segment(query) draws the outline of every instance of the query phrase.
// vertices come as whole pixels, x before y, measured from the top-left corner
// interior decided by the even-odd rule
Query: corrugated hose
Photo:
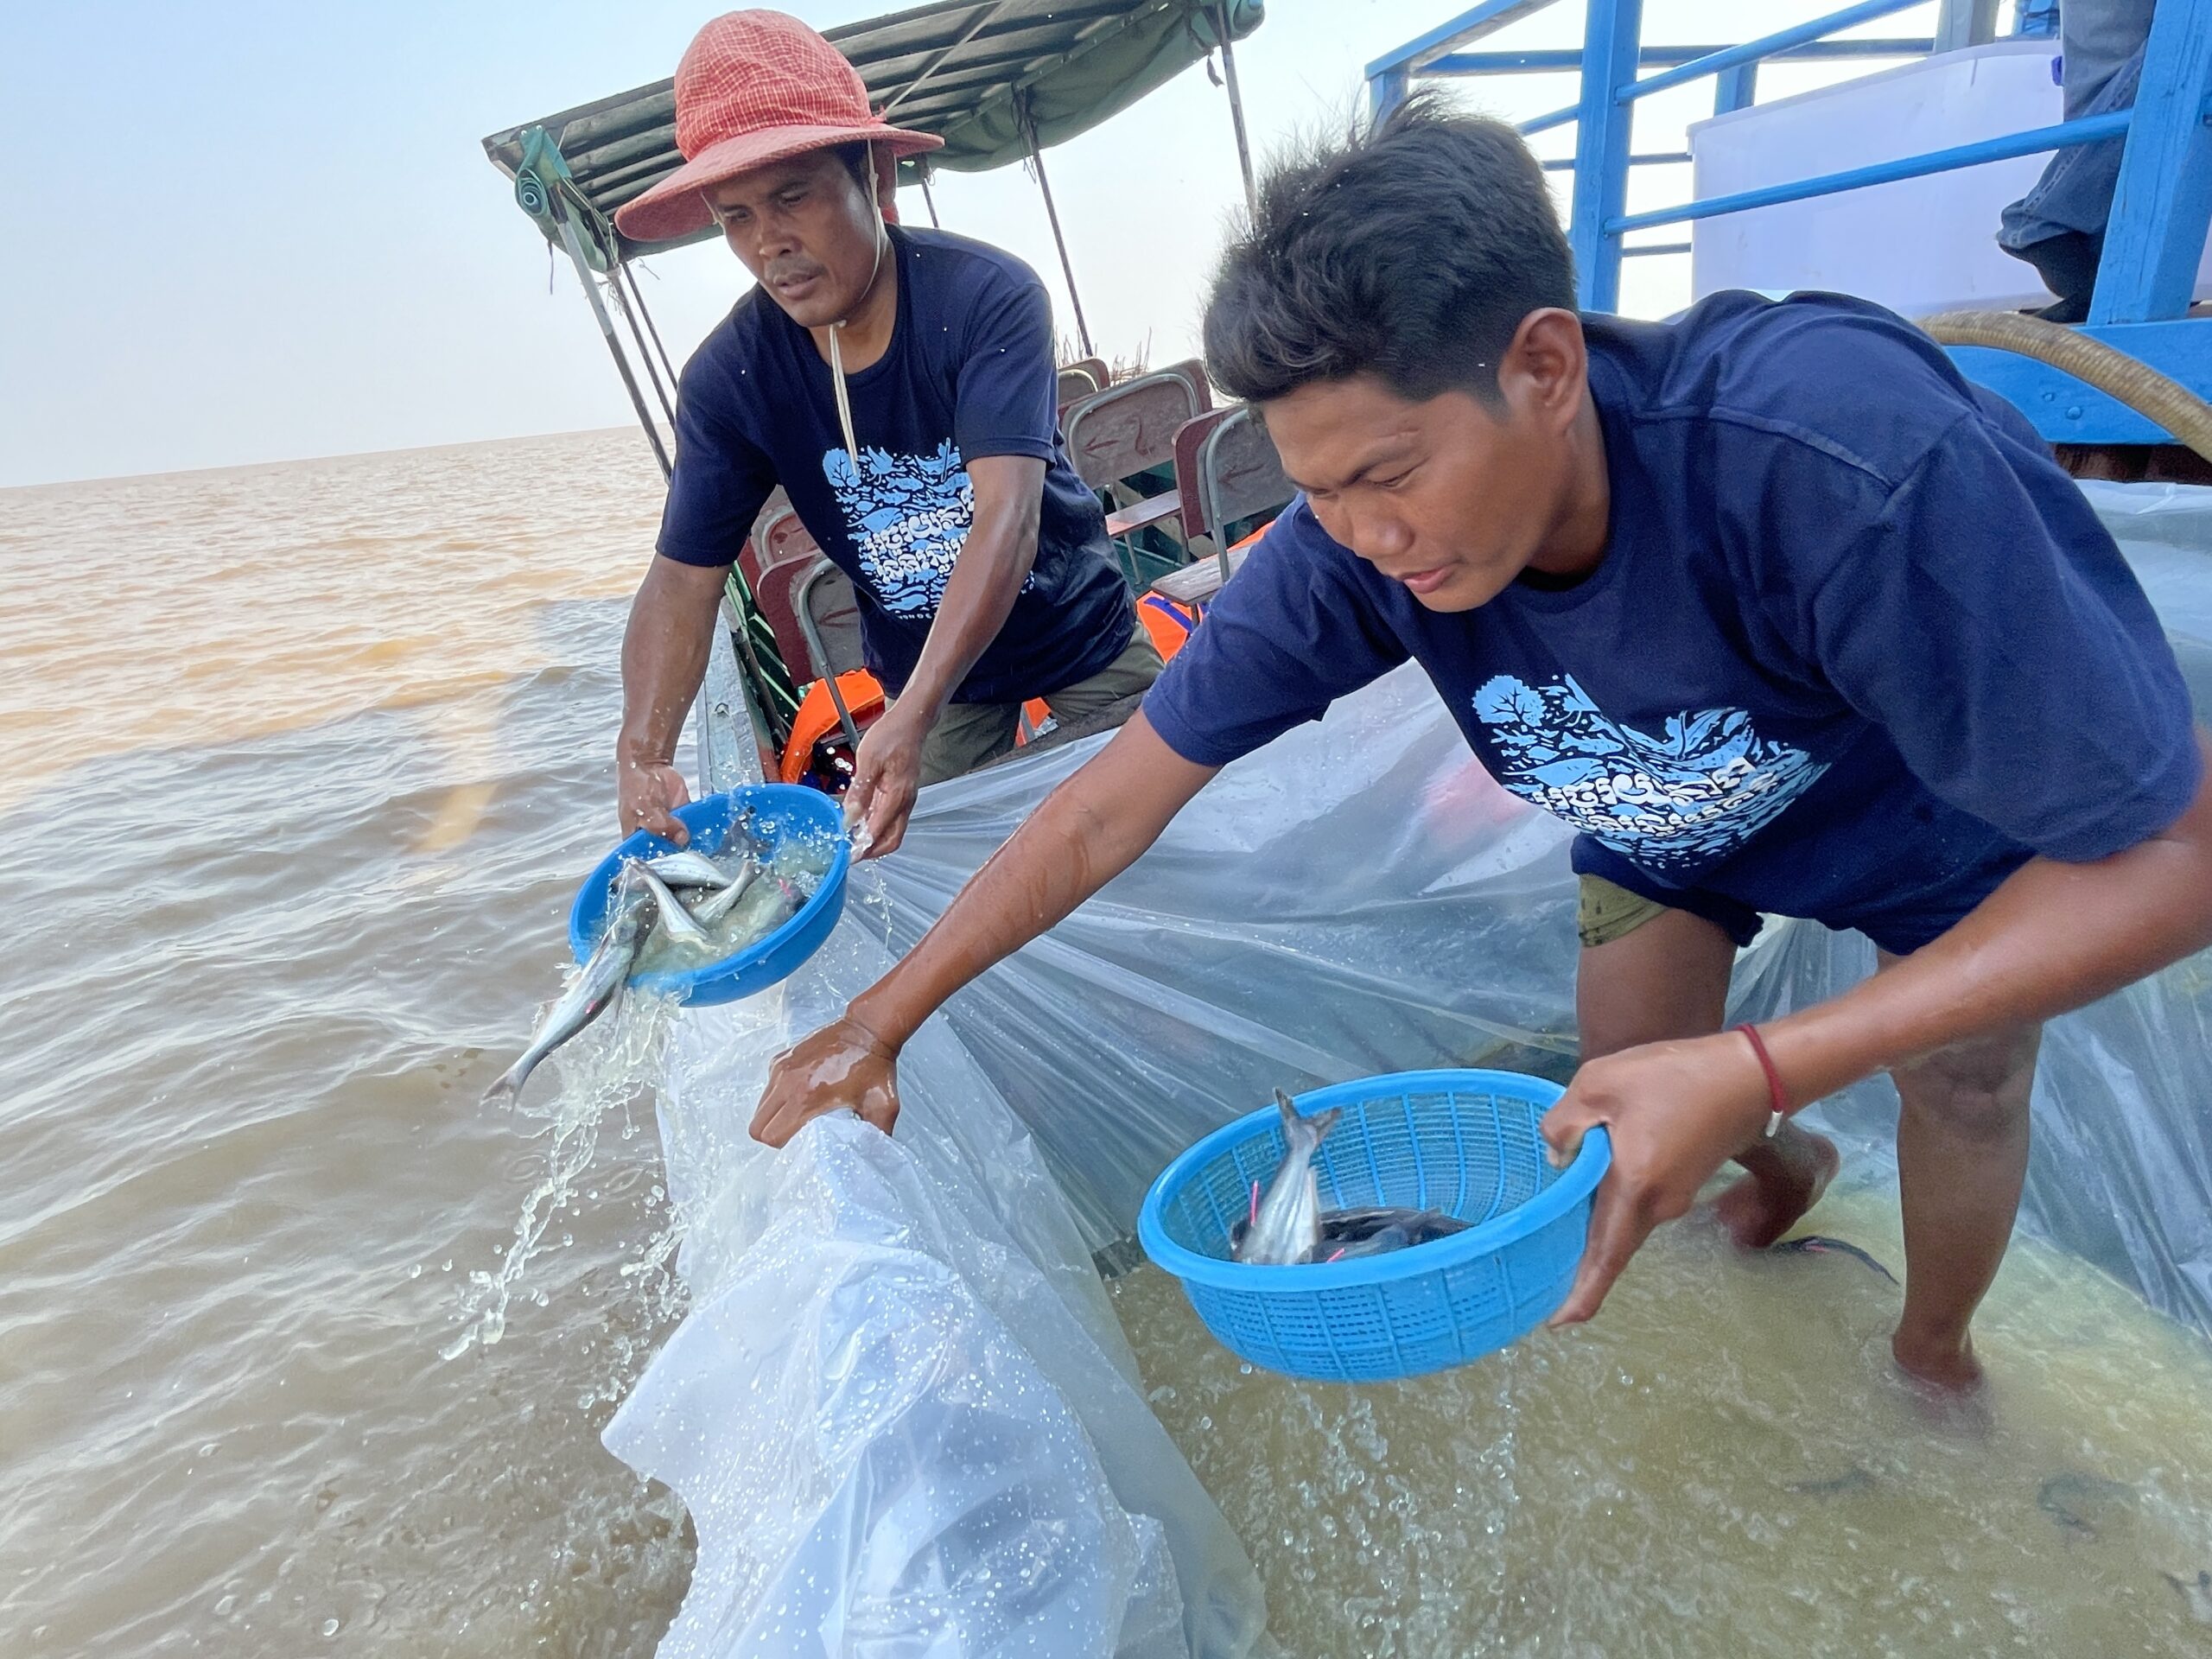
[[[2177,382],[2093,337],[2062,325],[2018,313],[1995,311],[1958,311],[1920,319],[1916,325],[1942,345],[1982,346],[2014,353],[2044,362],[2110,396],[2155,423],[2207,461],[2212,463],[2212,406]]]

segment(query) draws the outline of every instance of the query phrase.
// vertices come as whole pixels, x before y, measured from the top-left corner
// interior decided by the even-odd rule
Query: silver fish
[[[797,913],[806,898],[791,881],[768,871],[751,884],[742,899],[733,908],[737,920],[726,932],[733,950],[745,948],[760,941]]]
[[[760,874],[760,865],[748,853],[734,874],[724,874],[725,885],[696,906],[690,913],[703,928],[713,929],[722,920],[749,890]]]
[[[606,930],[575,978],[543,1018],[522,1056],[486,1090],[486,1103],[499,1097],[515,1101],[531,1072],[547,1056],[620,1001],[633,964],[657,917],[659,903],[626,868],[615,894]]]
[[[1300,1116],[1289,1096],[1277,1089],[1274,1095],[1282,1119],[1287,1153],[1258,1207],[1253,1224],[1234,1251],[1235,1260],[1253,1264],[1287,1265],[1309,1261],[1320,1236],[1318,1182],[1311,1163],[1315,1151],[1342,1113],[1337,1107],[1308,1117]]]
[[[1391,1206],[1350,1208],[1322,1211],[1319,1218],[1319,1238],[1310,1259],[1322,1262],[1376,1255],[1446,1237],[1466,1230],[1470,1224],[1440,1211]],[[1240,1219],[1231,1229],[1232,1252],[1241,1243],[1249,1224]]]
[[[645,867],[670,887],[705,887],[720,890],[729,885],[733,877],[704,855],[693,849],[682,849],[645,861]]]
[[[2037,1490],[2037,1504],[2063,1531],[2093,1539],[2127,1506],[2136,1501],[2138,1495],[2134,1487],[2096,1475],[2067,1471],[2046,1479]]]
[[[633,861],[627,868],[635,870],[645,890],[658,903],[658,925],[672,942],[681,945],[704,948],[712,944],[707,931],[691,915],[650,866],[642,861]]]

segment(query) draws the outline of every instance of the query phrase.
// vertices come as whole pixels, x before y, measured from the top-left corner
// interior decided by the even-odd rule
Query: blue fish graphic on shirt
[[[1758,735],[1746,710],[1722,709],[1673,715],[1656,735],[1615,721],[1602,713],[1571,676],[1541,687],[1500,675],[1477,690],[1473,706],[1495,745],[1500,783],[1638,864],[1667,874],[1688,874],[1737,850],[1802,794],[1827,768],[1800,749]]]
[[[975,494],[962,454],[949,439],[931,455],[897,454],[864,445],[857,465],[842,448],[824,452],[822,465],[846,520],[864,579],[885,612],[922,620],[935,615],[955,563],[972,528]]]

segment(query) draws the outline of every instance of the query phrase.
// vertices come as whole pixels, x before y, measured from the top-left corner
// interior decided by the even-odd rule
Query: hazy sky
[[[0,151],[12,158],[9,249],[0,262],[0,486],[282,459],[613,425],[631,415],[566,261],[549,278],[546,247],[480,149],[481,135],[667,75],[713,0],[300,3],[298,0],[88,0],[36,4],[0,4]],[[1102,353],[1166,361],[1192,353],[1201,287],[1239,188],[1226,99],[1197,67],[1114,120],[1046,154],[1087,315]],[[1465,0],[1271,0],[1268,21],[1237,52],[1249,122],[1262,154],[1285,133],[1359,108],[1363,64],[1462,8]],[[1073,334],[1041,202],[1025,168],[939,178],[937,200],[946,226],[1014,249],[1046,276]],[[650,260],[643,287],[671,351],[681,357],[744,289],[742,270],[718,243]],[[1834,10],[1838,0],[1648,0],[1646,40],[1724,43]],[[1709,80],[1640,105],[1638,149],[1679,148],[1683,122],[1711,112]],[[1570,101],[1569,77],[1494,79],[1467,95],[1501,115],[1529,116]],[[1632,260],[1624,309],[1658,315],[1687,300],[1686,260]],[[1583,7],[1565,1],[1487,45],[1574,43]],[[897,0],[797,0],[789,8],[820,28],[888,12]],[[1688,194],[1687,168],[1640,169],[1635,202],[1659,206]],[[1836,76],[1785,67],[1767,72],[1769,96]],[[1932,3],[1862,32],[1925,35]],[[1548,154],[1571,148],[1571,128],[1540,139]]]

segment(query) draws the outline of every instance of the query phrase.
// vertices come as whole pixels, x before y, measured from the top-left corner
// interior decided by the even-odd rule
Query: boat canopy
[[[1263,21],[1264,0],[938,0],[887,16],[828,30],[825,36],[860,70],[875,108],[901,126],[939,136],[945,146],[925,159],[927,166],[968,172],[993,168],[1077,135],[1130,105],[1222,45],[1248,36]],[[530,172],[590,213],[579,216],[596,232],[593,264],[601,270],[642,250],[612,229],[613,213],[678,167],[672,79],[664,79],[486,137],[482,143],[494,164],[521,186]],[[563,241],[557,223],[518,188],[519,202],[556,246]]]

